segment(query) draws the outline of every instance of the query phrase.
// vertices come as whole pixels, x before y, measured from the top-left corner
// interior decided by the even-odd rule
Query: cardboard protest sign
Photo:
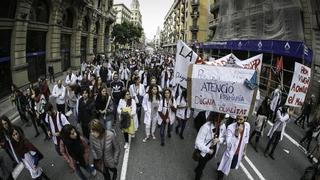
[[[187,76],[188,68],[190,64],[194,64],[198,56],[191,48],[186,45],[183,41],[179,40],[177,44],[176,61],[175,65],[174,74],[175,83],[179,84],[183,87],[186,88],[187,86]]]
[[[232,115],[241,115],[248,116],[250,107],[252,100],[254,91],[245,86],[244,81],[253,77],[255,70],[249,69],[238,68],[230,67],[212,66],[204,65],[191,65],[188,72],[188,102],[190,107],[197,109],[208,110],[222,113],[226,113]]]
[[[299,63],[295,62],[295,68],[293,76],[289,93],[286,101],[286,105],[294,107],[301,107],[304,103],[307,92],[310,82],[311,73],[311,69],[308,67]]]

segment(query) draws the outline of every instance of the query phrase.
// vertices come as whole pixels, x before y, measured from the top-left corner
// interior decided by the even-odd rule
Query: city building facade
[[[188,44],[193,46],[201,42],[205,42],[207,40],[208,32],[208,15],[209,15],[208,11],[209,1],[191,0],[175,0],[170,9],[167,13],[164,20],[163,29],[161,33],[161,46],[165,49],[172,53],[175,53],[176,44],[178,40],[182,40]]]
[[[112,25],[115,20],[115,16],[112,10],[113,0],[100,0],[96,1],[78,0],[77,1],[67,0],[2,0],[0,10],[0,36],[1,40],[0,47],[0,97],[3,97],[9,93],[11,84],[13,83],[20,87],[35,81],[42,76],[46,76],[48,67],[52,66],[55,73],[59,73],[69,68],[78,68],[83,60],[92,60],[96,54],[104,54],[108,51],[109,45],[109,38]]]
[[[132,0],[131,5],[131,11],[132,13],[131,22],[135,25],[142,27],[142,16],[140,10],[140,5],[139,0]]]
[[[114,3],[113,8],[116,13],[116,19],[115,23],[118,24],[122,24],[124,22],[131,22],[132,14],[131,10],[125,5],[121,3],[122,4],[115,4]]]
[[[289,92],[295,61],[311,67],[312,71],[312,79],[309,87],[308,96],[313,95],[318,102],[320,84],[319,80],[320,76],[320,62],[319,58],[320,52],[320,2],[316,0],[288,0],[278,1],[274,0],[262,1],[236,0],[229,1],[217,0],[211,0],[210,9],[210,14],[208,22],[209,32],[209,41],[200,46],[206,53],[214,58],[218,58],[230,53],[234,54],[241,59],[245,59],[253,56],[257,54],[263,53],[263,65],[260,76],[260,88],[261,92],[267,95],[280,84],[281,80],[277,74],[276,69],[277,59],[282,58],[284,67],[283,74],[283,86],[285,95]]]

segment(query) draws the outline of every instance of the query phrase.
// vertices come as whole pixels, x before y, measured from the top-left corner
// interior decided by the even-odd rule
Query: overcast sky
[[[151,40],[154,36],[156,33],[158,25],[161,29],[162,28],[165,15],[169,10],[174,0],[139,0],[140,4],[140,11],[142,15],[142,25],[144,29],[147,39]],[[123,3],[130,9],[130,5],[132,1],[133,0],[114,0],[114,4]]]

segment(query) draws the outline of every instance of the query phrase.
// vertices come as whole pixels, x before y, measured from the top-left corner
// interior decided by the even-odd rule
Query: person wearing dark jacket
[[[105,61],[100,69],[99,74],[102,80],[102,82],[107,83],[108,77],[108,69],[107,64]]]
[[[26,108],[28,104],[27,98],[26,97],[20,90],[16,89],[15,92],[15,104],[19,113],[21,119],[23,123],[26,123],[26,126],[31,126],[31,124],[30,124],[28,119],[26,115]]]
[[[257,117],[255,121],[255,128],[251,134],[249,139],[250,145],[251,143],[252,138],[256,135],[255,143],[253,146],[254,150],[258,153],[257,146],[259,142],[260,137],[264,135],[263,134],[265,128],[267,124],[268,118],[272,111],[271,111],[269,107],[270,107],[270,102],[271,102],[269,97],[266,97],[259,108],[257,112]]]
[[[202,125],[206,123],[208,120],[209,122],[209,118],[212,117],[213,117],[214,112],[206,111],[201,111],[201,113],[200,111],[196,117],[195,117],[194,121],[194,125],[198,133]]]
[[[309,118],[313,104],[313,102],[311,98],[309,98],[305,103],[302,109],[302,112],[300,116],[294,121],[296,125],[297,124],[300,124],[304,130],[305,119],[307,119],[307,126],[309,123]]]
[[[96,112],[95,103],[93,99],[89,97],[89,89],[85,89],[83,90],[82,91],[82,96],[78,101],[76,107],[76,111],[78,122],[81,126],[83,134],[88,140],[89,138],[89,123],[92,119],[96,118]]]
[[[313,133],[317,131],[318,129],[319,131],[319,126],[320,124],[319,119],[317,119],[313,120],[309,125],[309,129],[306,132],[304,137],[300,140],[300,144],[303,144],[305,141],[307,144],[306,150],[309,151],[311,142],[312,140]]]
[[[98,95],[95,102],[97,112],[99,120],[104,124],[106,129],[109,130],[113,129],[112,128],[113,118],[112,112],[113,113],[111,98],[111,96],[107,93],[107,89],[106,87],[102,87],[101,90]]]
[[[113,103],[113,108],[114,122],[116,122],[117,113],[117,109],[119,102],[121,98],[121,93],[124,88],[125,87],[124,82],[119,79],[119,76],[116,72],[113,76],[113,80],[110,84],[111,92]]]

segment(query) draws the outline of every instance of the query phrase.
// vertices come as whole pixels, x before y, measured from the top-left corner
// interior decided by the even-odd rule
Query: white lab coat
[[[139,125],[138,118],[136,112],[136,104],[134,99],[131,99],[132,103],[131,101],[131,115],[133,119],[134,123],[135,130],[137,130]],[[122,99],[120,99],[118,106],[117,111],[120,116],[121,112],[121,108],[127,107],[126,106],[126,100]]]
[[[144,124],[145,122],[146,126],[150,126],[151,124],[151,110],[152,112],[151,106],[151,102],[149,100],[149,94],[146,94],[143,99],[142,108],[143,106],[144,112]],[[158,113],[157,113],[156,118],[157,122],[159,118],[160,118]],[[157,101],[159,104],[160,107],[161,98],[160,100],[157,100]]]
[[[168,107],[168,103],[166,99],[164,98],[165,99],[161,99],[159,106],[158,112],[163,112],[161,113],[166,114],[167,109],[169,113],[168,119],[169,118],[171,126],[175,121],[175,116],[176,116],[175,112],[172,111],[170,107]],[[173,98],[170,100],[174,101],[172,102],[175,109],[177,107],[176,102]],[[161,117],[158,120],[158,124],[161,125],[163,120]],[[164,100],[164,104],[163,102]]]
[[[281,90],[277,89],[273,91],[271,95],[271,98],[270,109],[274,112],[278,106],[281,102],[281,98],[282,94]]]
[[[188,107],[184,108],[178,108],[177,107],[176,116],[181,119],[186,119],[190,118],[191,113],[191,109]],[[177,100],[176,101],[177,106],[188,106],[186,101],[183,97],[182,99],[182,96],[178,96]]]
[[[223,155],[222,159],[218,168],[218,170],[223,172],[226,175],[228,175],[230,171],[232,160],[237,148],[240,141],[240,135],[239,137],[235,137],[234,133],[237,126],[236,122],[229,125],[226,132],[226,149]],[[238,169],[239,166],[243,156],[245,145],[247,144],[249,140],[250,130],[250,125],[247,121],[244,124],[244,130],[241,144],[240,146],[238,159],[237,164],[235,169]]]
[[[41,176],[42,172],[42,168],[38,166],[35,168],[33,168],[35,161],[34,163],[34,158],[31,156],[33,156],[37,153],[34,151],[30,151],[25,153],[23,159],[22,157],[22,161],[24,164],[26,169],[29,171],[32,178],[35,179]]]
[[[146,92],[145,91],[145,87],[140,83],[139,87],[137,88],[135,84],[130,85],[129,90],[130,93],[132,97],[135,101],[137,103],[139,103],[138,97],[138,93],[140,96],[144,96]]]
[[[281,113],[281,107],[277,112],[276,117],[276,121],[270,129],[267,136],[270,138],[271,138],[273,134],[278,128],[281,124],[282,123],[284,123],[281,130],[281,136],[280,141],[282,141],[283,137],[285,131],[286,123],[289,122],[290,119],[288,113],[285,113],[283,116]]]
[[[129,79],[130,71],[128,68],[120,68],[119,72],[120,76],[120,79],[123,80],[128,80]]]
[[[56,112],[56,118],[58,131],[59,133],[61,131],[62,127],[66,125],[66,124],[70,124],[66,117],[65,116],[65,115],[59,112]],[[57,143],[57,139],[55,135],[53,134],[58,132],[54,131],[56,130],[55,129],[52,117],[47,114],[46,115],[45,121],[48,125],[49,123],[50,131],[52,134],[52,139],[54,143],[54,144],[58,145]],[[60,118],[61,116],[61,120]]]
[[[68,73],[65,80],[66,85],[68,86],[76,84],[76,82],[77,78],[75,74],[72,73],[71,76],[71,78],[70,78]]]
[[[164,71],[166,70],[162,71],[161,76],[161,86],[163,89],[168,88],[169,88],[171,78],[171,74],[170,71]],[[169,74],[168,75],[168,79],[166,83],[165,81],[165,73]]]
[[[58,86],[59,85],[55,85],[52,92],[52,96],[56,98],[56,104],[65,104],[65,96],[66,90],[64,86],[62,84],[60,89]]]
[[[203,157],[210,151],[210,147],[213,143],[213,138],[215,134],[213,132],[212,134],[212,129],[216,128],[215,127],[214,124],[210,122],[207,122],[203,125],[202,125],[197,135],[195,143],[195,148],[200,150],[201,151],[200,155]],[[226,130],[224,124],[220,126],[219,131],[219,137],[218,137],[220,141],[217,145],[216,148],[215,157],[219,149],[221,143],[223,143],[225,139],[225,132]],[[211,141],[209,144],[207,143],[210,141]]]

